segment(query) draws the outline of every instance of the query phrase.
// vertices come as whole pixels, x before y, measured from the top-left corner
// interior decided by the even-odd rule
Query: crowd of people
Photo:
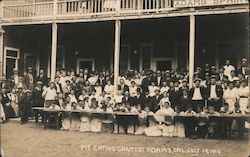
[[[245,128],[249,128],[249,122],[242,120],[207,118],[196,118],[200,115],[241,114],[250,114],[248,77],[249,73],[248,60],[243,57],[241,68],[237,69],[227,60],[224,66],[217,68],[213,65],[205,64],[204,68],[197,67],[194,74],[194,79],[193,86],[189,88],[189,83],[188,72],[179,72],[173,69],[164,71],[156,70],[158,71],[146,70],[140,72],[136,70],[130,70],[119,76],[118,81],[118,92],[115,94],[113,70],[104,70],[100,72],[81,69],[77,75],[74,70],[69,70],[61,69],[56,72],[56,77],[53,81],[49,81],[43,69],[40,69],[38,77],[33,74],[33,69],[29,67],[23,76],[20,75],[18,69],[13,69],[13,74],[9,79],[2,78],[0,83],[1,87],[0,99],[1,105],[1,122],[7,122],[10,118],[17,117],[21,117],[21,124],[27,123],[29,118],[34,116],[32,112],[32,107],[44,107],[50,109],[85,110],[88,111],[125,112],[138,114],[138,120],[135,134],[144,134],[148,136],[157,136],[198,137],[202,138],[227,136],[227,131],[236,128],[239,130],[239,136],[243,135]],[[60,117],[61,125],[61,129],[98,132],[102,131],[132,133],[133,131],[133,125],[129,118],[123,119],[119,131],[117,125],[117,117],[111,114],[107,115],[83,113],[79,114],[65,112]],[[174,118],[175,115],[197,115],[197,117],[183,118]]]

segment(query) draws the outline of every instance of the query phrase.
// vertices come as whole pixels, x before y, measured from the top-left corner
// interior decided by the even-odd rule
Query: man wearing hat
[[[10,92],[12,88],[11,84],[7,81],[5,77],[2,77],[0,80],[0,87],[1,89],[5,89],[8,94]]]
[[[38,81],[42,82],[43,87],[44,86],[47,86],[48,82],[48,78],[45,73],[44,69],[40,69],[38,77],[37,76],[36,81]]]
[[[142,81],[142,87],[141,85],[143,92],[147,89],[149,88],[147,87],[151,85],[153,80],[152,79],[150,76],[150,71],[147,71],[146,74],[146,79],[145,77]]]
[[[28,122],[28,118],[30,115],[31,114],[30,111],[32,107],[31,91],[32,90],[25,90],[24,95],[25,93],[25,95],[24,99],[21,100],[19,108],[20,108],[21,122],[21,124],[24,124]]]
[[[19,74],[19,70],[16,68],[15,68],[11,71],[14,73],[10,76],[9,80],[10,79],[12,84],[12,88],[19,84],[19,76],[20,78]]]
[[[195,78],[194,81],[194,85],[195,83],[194,87],[191,88],[189,92],[189,98],[192,105],[193,110],[197,112],[198,110],[198,108],[203,109],[204,105],[205,105],[205,101],[207,98],[206,88],[202,86],[200,86],[201,82],[201,79],[199,78]]]
[[[220,112],[220,109],[222,105],[223,89],[221,86],[217,85],[216,84],[216,76],[212,75],[210,80],[210,84],[207,86],[208,102],[208,106],[213,106],[215,110],[215,111]]]
[[[240,74],[249,75],[250,70],[248,64],[247,59],[245,58],[243,58],[241,62],[241,66],[238,70],[237,73]]]
[[[171,107],[174,108],[179,105],[179,100],[182,93],[180,92],[182,92],[179,88],[179,86],[180,84],[178,79],[175,79],[174,82],[174,88],[170,88],[169,93],[169,99],[171,103]]]
[[[160,89],[155,89],[155,97],[154,95],[151,99],[150,110],[154,112],[156,112],[160,107],[159,103],[160,103],[161,98],[162,100],[162,96],[160,94]]]
[[[24,75],[24,82],[29,90],[33,90],[34,88],[34,82],[35,84],[34,80],[35,81],[34,79],[32,67],[28,67],[27,73],[28,74]]]

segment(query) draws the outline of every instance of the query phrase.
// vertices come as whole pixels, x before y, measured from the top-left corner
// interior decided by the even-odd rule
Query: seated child
[[[128,117],[124,117],[126,121],[127,127],[127,131],[125,131],[129,134],[133,134],[135,133],[134,122],[134,116],[133,118],[129,116]],[[134,106],[129,106],[131,105],[127,103],[126,105],[125,112],[132,113],[138,113],[138,111],[136,107]]]
[[[239,133],[239,135],[237,136],[242,137],[244,134],[244,130],[245,130],[244,126],[245,122],[244,119],[240,118],[235,119],[233,121],[232,128],[235,129],[237,128]],[[234,108],[233,114],[239,115],[243,114],[243,113],[240,108],[240,106],[237,102],[235,105],[235,110]]]
[[[114,129],[114,115],[110,114],[104,114],[102,122],[102,126],[101,130],[104,132],[106,132],[113,133]],[[109,113],[113,113],[113,110],[110,104],[109,103],[105,103],[105,99],[104,101],[103,99],[104,102],[100,103],[102,104],[104,103],[104,105],[102,105],[102,110],[105,112]]]
[[[197,136],[200,138],[206,138],[208,134],[208,118],[209,120],[208,116],[207,118],[208,110],[206,106],[205,107],[204,106],[202,111],[200,107],[197,108],[197,114],[196,112],[197,120],[197,130],[196,128]]]
[[[173,109],[170,107],[170,103],[171,102],[167,101],[163,103],[162,109],[159,109],[155,114],[157,118],[158,116],[158,120],[160,123],[164,123],[162,131],[162,136],[169,137],[173,137],[174,131],[174,117],[173,117],[175,113]],[[163,118],[161,114],[163,114],[164,118],[165,119],[161,119]],[[158,115],[159,113],[159,117]]]
[[[144,129],[144,132],[146,136],[151,136],[155,137],[158,136],[162,136],[162,131],[158,121],[155,119],[155,115],[154,114],[147,105],[145,108],[145,112],[147,113],[148,125],[148,127]]]
[[[85,111],[86,111],[86,113],[84,112],[81,113],[80,116],[80,130],[81,132],[85,132],[90,131],[90,113],[87,112],[90,112],[91,110],[91,109],[88,104],[85,104],[85,102],[81,102],[83,103],[80,103],[82,110]]]
[[[177,137],[185,137],[185,129],[183,121],[183,118],[181,117],[175,117],[174,132],[174,136]],[[180,108],[176,106],[175,109],[175,115],[184,115],[184,112],[180,110]]]
[[[192,105],[190,104],[187,105],[187,110],[183,115],[185,116],[184,121],[185,131],[185,135],[186,137],[193,138],[195,136],[195,132],[196,122],[194,117],[196,114],[196,112],[192,110]]]
[[[145,127],[146,129],[147,127],[147,112],[143,110],[142,109],[140,104],[137,105],[138,117],[138,124],[135,134],[136,135],[144,134]]]
[[[79,130],[80,128],[80,118],[79,113],[76,112],[72,112],[71,115],[71,119],[70,130],[75,131]],[[77,110],[79,110],[80,109],[76,102],[72,102],[72,106],[71,109],[72,111]]]
[[[220,117],[216,117],[221,115],[220,114],[220,113],[216,111],[215,110],[214,106],[209,106],[208,109],[208,113],[210,116],[209,120],[208,133],[208,137],[211,138],[219,138],[220,134]]]
[[[223,138],[230,137],[231,135],[232,120],[230,118],[226,117],[222,117],[221,120],[221,130],[222,136]],[[230,110],[229,109],[229,104],[227,103],[225,103],[223,107],[221,109],[221,115],[226,115],[231,114],[234,112]]]
[[[101,132],[102,122],[102,115],[93,113],[91,114],[90,125],[90,131],[93,132]],[[91,111],[94,112],[101,112],[102,110],[98,107],[98,103],[97,101],[93,101],[92,103],[92,107]]]
[[[63,112],[62,115],[62,128],[60,129],[65,130],[69,130],[70,128],[70,113],[68,112]],[[71,106],[68,105],[67,100],[69,99],[66,99],[66,103],[62,103],[62,109],[67,110],[71,110]]]

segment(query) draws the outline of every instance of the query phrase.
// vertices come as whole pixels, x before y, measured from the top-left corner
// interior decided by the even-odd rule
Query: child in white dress
[[[90,131],[90,113],[87,113],[91,111],[91,109],[88,104],[83,103],[82,106],[82,110],[85,111],[86,111],[86,113],[82,112],[80,115],[80,123],[81,121],[80,126],[80,130],[78,131],[85,132]]]
[[[185,137],[185,129],[184,125],[183,120],[180,116],[180,118],[176,117],[178,118],[175,118],[174,131],[174,136],[177,137]],[[183,113],[185,112],[181,111],[180,110],[177,106],[175,110],[175,115],[179,115],[181,116],[185,114]]]
[[[80,128],[80,118],[79,113],[75,112],[72,112],[71,115],[71,119],[70,130],[74,131],[78,131]],[[80,109],[76,102],[72,102],[71,107],[72,105],[71,110],[73,111],[78,110]]]
[[[139,104],[137,105],[138,117],[138,126],[136,130],[135,135],[139,135],[144,134],[144,131],[147,127],[147,115],[146,111],[142,110],[141,105]]]
[[[90,127],[91,132],[101,132],[102,122],[102,115],[99,114],[95,114],[94,112],[99,112],[103,111],[98,107],[98,102],[96,101],[92,103],[92,110],[91,110],[93,113],[91,114]]]
[[[70,128],[70,113],[68,112],[63,112],[62,117],[62,128],[60,129],[65,130],[69,130]],[[66,102],[62,104],[62,109],[69,111],[71,110],[71,106],[69,102],[70,102],[70,98],[68,96],[66,99]]]

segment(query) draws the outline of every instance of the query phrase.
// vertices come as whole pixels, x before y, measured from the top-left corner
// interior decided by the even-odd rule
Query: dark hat
[[[199,81],[199,82],[203,81],[199,78],[195,78],[194,81],[194,82]]]
[[[211,80],[212,78],[216,79],[216,77],[217,76],[213,75],[211,76]]]

